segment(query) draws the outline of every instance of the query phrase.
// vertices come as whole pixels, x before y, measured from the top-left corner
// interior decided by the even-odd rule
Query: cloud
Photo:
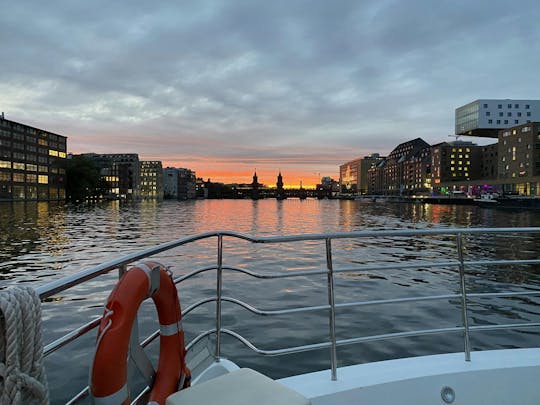
[[[45,3],[36,1],[11,2],[0,15],[0,36],[3,56],[0,68],[0,108],[7,113],[7,117],[69,136],[69,148],[78,151],[135,151],[144,156],[211,157],[229,162],[259,161],[274,165],[295,159],[313,172],[333,161],[335,177],[339,163],[373,152],[388,153],[396,144],[419,136],[432,143],[444,140],[453,130],[454,108],[478,98],[537,98],[540,31],[535,29],[540,9],[533,0],[520,3],[520,7],[508,7],[504,1],[439,1],[436,6],[430,1],[283,1],[261,2],[233,0],[185,3],[134,1],[128,3],[103,1],[75,2],[65,0]]]

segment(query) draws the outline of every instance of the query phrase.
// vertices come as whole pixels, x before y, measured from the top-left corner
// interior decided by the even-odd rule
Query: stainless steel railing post
[[[217,271],[216,294],[216,338],[215,355],[215,359],[218,363],[220,360],[221,332],[222,313],[222,269],[223,247],[223,235],[219,233],[218,238],[218,244]]]
[[[127,271],[127,265],[123,264],[125,265],[121,265],[118,269],[118,274],[119,280]]]
[[[337,355],[336,344],[335,321],[335,303],[333,269],[331,242],[331,238],[326,238],[326,256],[328,273],[327,271],[329,315],[330,343],[331,341],[331,380],[333,381],[337,380]]]
[[[464,267],[463,246],[462,233],[458,233],[457,236],[456,241],[458,253],[459,267],[460,284],[461,296],[461,301],[462,319],[464,330],[464,342],[465,360],[470,362],[470,341],[469,332],[468,317],[467,298],[466,294],[465,273]]]

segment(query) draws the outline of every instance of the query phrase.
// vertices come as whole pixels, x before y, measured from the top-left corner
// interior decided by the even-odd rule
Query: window
[[[499,112],[499,117],[503,117],[504,113],[503,112]]]
[[[7,168],[11,169],[11,162],[9,161],[4,161],[0,160],[0,168]]]
[[[527,112],[526,114],[528,118],[529,117],[531,116],[531,112]]]
[[[486,113],[486,116],[490,116],[490,112],[488,110]]]
[[[501,120],[497,120],[496,123],[499,124],[501,123]]]
[[[483,106],[484,108],[488,108],[488,104],[484,103]]]
[[[25,164],[23,163],[18,163],[14,162],[13,165],[13,169],[18,170],[25,170]]]
[[[517,124],[519,123],[519,120],[514,120],[514,123]]]
[[[517,116],[520,117],[522,116],[522,113],[521,112],[517,112]]]
[[[508,104],[507,106],[509,109],[512,108],[512,104]]]
[[[492,118],[491,120],[490,118],[488,121],[488,124],[492,124],[493,122]]]
[[[13,173],[13,181],[16,182],[24,182],[25,180],[25,175],[22,173]]]
[[[519,108],[519,104],[514,104],[514,108]]]
[[[511,111],[510,113],[509,111],[507,114],[508,117],[511,117],[512,115]]]
[[[39,175],[38,178],[38,183],[43,184],[48,184],[48,175]]]
[[[528,104],[526,104],[525,107],[525,109],[530,109],[530,105]]]
[[[502,104],[498,104],[498,109],[502,109]]]
[[[504,120],[504,124],[508,124],[508,120]]]

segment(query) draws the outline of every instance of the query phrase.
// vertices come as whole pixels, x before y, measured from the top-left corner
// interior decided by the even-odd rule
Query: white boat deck
[[[330,381],[328,370],[281,379],[279,382],[311,399],[313,405],[340,404],[434,404],[444,404],[440,392],[446,387],[452,388],[455,396],[454,404],[540,404],[540,390],[537,385],[540,380],[540,349],[515,349],[474,352],[470,362],[464,361],[463,353],[445,354],[393,360],[343,367],[338,369],[338,380]]]

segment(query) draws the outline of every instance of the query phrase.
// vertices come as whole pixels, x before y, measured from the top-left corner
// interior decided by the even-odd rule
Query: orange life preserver
[[[90,393],[95,404],[129,404],[129,395],[127,383],[127,365],[128,351],[132,326],[140,304],[148,297],[152,298],[157,309],[160,326],[160,346],[158,366],[150,395],[150,400],[162,405],[170,394],[177,391],[182,378],[184,378],[184,386],[188,386],[190,373],[185,362],[184,334],[181,323],[181,311],[177,291],[171,276],[163,266],[154,262],[145,262],[127,271],[120,280],[108,298],[98,332],[95,354],[90,377]]]

